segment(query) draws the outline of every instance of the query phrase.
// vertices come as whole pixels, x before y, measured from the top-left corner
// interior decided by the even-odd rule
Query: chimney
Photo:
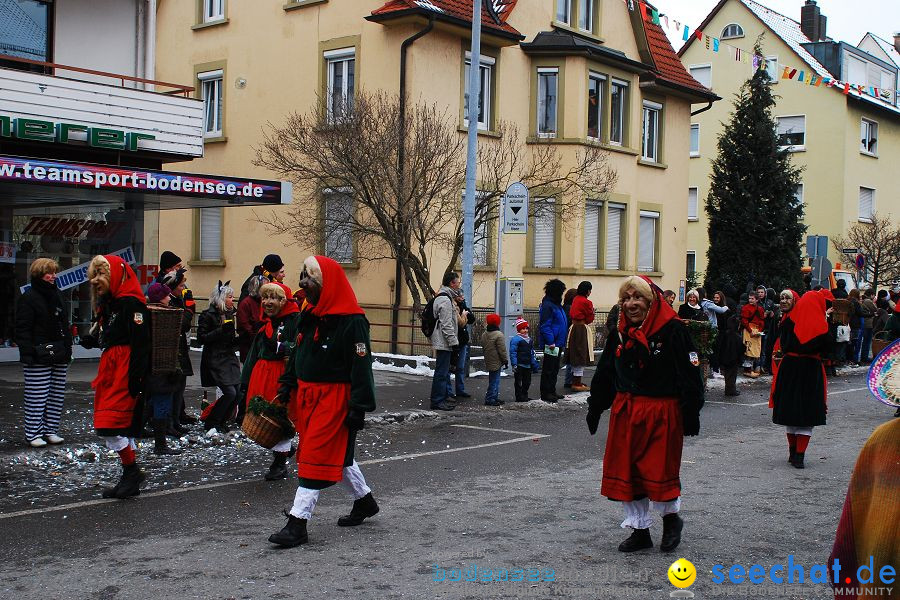
[[[900,31],[894,33],[894,46],[898,53],[899,51],[900,53]]]
[[[820,35],[821,17],[820,9],[815,0],[806,0],[805,4],[801,9],[801,18],[800,23],[802,33],[812,42],[817,42],[821,39]]]
[[[819,40],[827,40],[827,17],[824,15],[820,15],[819,19]]]

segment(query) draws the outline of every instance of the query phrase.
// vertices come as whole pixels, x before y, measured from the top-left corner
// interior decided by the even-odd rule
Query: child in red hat
[[[485,406],[498,406],[504,403],[499,397],[499,389],[501,369],[507,367],[509,362],[504,333],[500,331],[501,317],[497,314],[491,314],[486,317],[486,330],[481,339],[484,355],[485,367],[489,375],[489,380],[485,400]]]
[[[528,394],[532,373],[539,372],[539,366],[533,346],[533,341],[529,336],[529,323],[521,317],[515,323],[517,333],[510,341],[510,361],[514,371],[515,402],[529,402]]]

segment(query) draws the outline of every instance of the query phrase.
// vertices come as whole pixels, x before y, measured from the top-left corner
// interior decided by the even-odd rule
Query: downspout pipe
[[[713,105],[713,101],[709,101],[708,105],[691,113],[690,116],[692,117],[707,111],[711,109]]]
[[[406,120],[407,88],[406,78],[407,72],[407,54],[408,50],[414,42],[431,32],[434,27],[435,19],[433,14],[424,28],[402,42],[401,47],[400,61],[399,120],[400,130],[398,152],[398,167],[402,182],[404,173],[405,155]],[[395,269],[394,301],[391,313],[391,353],[398,354],[398,347],[399,311],[402,300],[402,284],[403,272],[400,257],[396,257]]]
[[[147,0],[146,4],[147,12],[146,16],[145,39],[145,51],[144,78],[154,80],[156,76],[155,71],[155,61],[157,26],[157,0]],[[155,87],[153,84],[145,84],[146,91],[154,91]]]

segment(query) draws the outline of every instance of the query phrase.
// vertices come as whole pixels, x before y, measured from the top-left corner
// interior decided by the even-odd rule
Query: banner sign
[[[0,242],[0,263],[5,263],[14,264],[16,255],[16,245],[12,243],[6,242]]]
[[[86,189],[163,194],[195,198],[209,198],[227,200],[231,203],[272,204],[290,204],[292,194],[292,183],[285,182],[228,177],[134,169],[56,161],[37,160],[5,156],[0,156],[0,182],[46,185],[77,189]]]
[[[80,285],[88,281],[87,276],[87,271],[89,266],[89,262],[87,262],[57,273],[56,284],[57,288],[61,291]],[[128,247],[108,254],[122,258],[127,264],[134,265],[136,261],[132,247]],[[19,288],[22,293],[28,290],[31,286],[29,284]]]

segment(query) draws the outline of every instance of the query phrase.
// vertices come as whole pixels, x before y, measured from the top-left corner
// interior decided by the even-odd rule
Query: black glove
[[[603,411],[597,412],[589,409],[589,410],[586,416],[586,421],[590,434],[593,435],[595,434],[598,428],[600,419]]]
[[[235,331],[235,323],[234,319],[224,320],[223,323],[222,328],[224,332],[233,334]]]
[[[81,347],[88,350],[93,349],[98,347],[98,343],[99,341],[96,336],[89,334],[80,337],[80,343]]]
[[[699,434],[700,428],[699,412],[697,411],[685,410],[687,411],[683,411],[683,434],[686,436],[695,436]]]
[[[502,366],[503,370],[508,369],[509,365],[508,362],[504,362]]]
[[[351,432],[362,430],[365,426],[365,413],[361,411],[350,409],[345,420],[346,425]]]

